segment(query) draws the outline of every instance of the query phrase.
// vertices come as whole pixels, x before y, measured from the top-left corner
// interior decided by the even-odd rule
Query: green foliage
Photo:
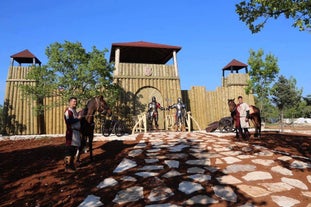
[[[311,12],[311,0],[250,0],[248,1],[242,1],[236,5],[236,12],[239,16],[239,19],[245,23],[249,28],[252,33],[256,33],[262,30],[269,18],[278,19],[282,15],[287,19],[292,19],[293,21],[292,27],[299,28],[300,31],[309,30],[310,32],[311,26],[310,22]]]
[[[307,105],[307,103],[306,101],[302,99],[298,104],[294,106],[287,109],[285,109],[284,114],[285,117],[292,118],[297,118],[301,117],[306,118],[311,118],[311,105]]]
[[[250,79],[246,88],[246,94],[252,93],[257,95],[257,103],[259,104],[261,111],[265,112],[264,107],[264,105],[269,103],[268,98],[270,94],[270,86],[277,76],[279,72],[279,67],[277,63],[277,58],[271,54],[266,55],[263,60],[264,52],[261,48],[258,52],[250,50],[250,56],[248,60],[248,63],[250,67],[249,73]],[[267,115],[264,113],[263,116]]]
[[[264,100],[259,100],[257,96],[254,96],[255,100],[255,105],[258,105],[263,104],[261,105],[262,107],[261,112],[261,116],[264,122],[271,123],[273,123],[277,121],[279,117],[279,113],[277,108],[271,103],[270,99],[266,98],[262,99]]]
[[[120,89],[117,85],[113,84],[112,72],[114,68],[105,58],[106,50],[101,51],[94,46],[91,52],[86,51],[79,42],[75,43],[66,41],[63,43],[54,43],[48,46],[46,50],[48,61],[47,65],[33,67],[27,75],[26,79],[28,79],[30,84],[21,86],[26,95],[37,101],[38,104],[34,110],[39,114],[43,114],[44,110],[67,103],[68,99],[72,96],[76,96],[78,98],[79,104],[83,106],[89,98],[99,95],[103,95],[108,103],[112,105],[116,102]],[[60,101],[51,103],[51,105],[47,105],[43,103],[44,98],[54,96],[57,95],[61,97]]]
[[[301,108],[302,113],[301,117],[310,118],[311,118],[311,95],[307,95],[306,97],[303,97],[303,101],[305,104],[306,105]]]
[[[68,100],[69,97],[74,96],[78,97],[79,103],[84,102],[90,98],[99,95],[104,95],[105,98],[111,93],[107,91],[117,89],[112,82],[113,78],[112,77],[113,67],[105,58],[105,54],[107,50],[100,51],[94,45],[91,52],[86,52],[81,43],[73,43],[66,41],[62,44],[57,42],[50,45],[46,50],[46,54],[49,58],[48,67],[56,74],[55,81],[61,95],[64,101]]]
[[[311,106],[311,95],[307,95],[306,97],[303,97],[304,101],[306,101],[306,105],[309,106]]]
[[[290,79],[286,79],[283,75],[281,75],[278,80],[273,86],[271,93],[272,97],[272,102],[276,105],[279,110],[280,114],[281,127],[281,131],[283,131],[284,125],[283,127],[284,110],[288,110],[290,109],[299,107],[299,103],[301,102],[301,98],[302,90],[297,89],[296,86],[296,81],[292,76]],[[292,118],[294,118],[293,115]]]
[[[34,109],[35,113],[39,115],[44,113],[44,109],[48,107],[43,105],[43,101],[45,97],[49,97],[53,95],[55,92],[57,88],[57,83],[56,85],[55,79],[56,75],[51,70],[47,69],[49,68],[45,65],[41,66],[36,66],[32,67],[30,71],[26,74],[26,79],[29,80],[29,84],[25,84],[20,86],[23,92],[37,102],[37,104],[35,108]]]
[[[34,84],[29,84],[24,86],[23,89],[31,95],[34,99],[38,99],[36,98],[42,99],[51,95],[52,94],[55,87],[55,74],[50,70],[48,70],[47,66],[43,65],[44,66],[35,66],[27,73],[26,78],[27,79],[31,81],[32,79],[35,84],[36,89],[35,94],[33,91],[34,87]]]
[[[263,105],[263,109],[265,112],[264,117],[265,121],[270,123],[274,123],[279,120],[279,112],[277,108],[269,101],[269,102]]]
[[[278,80],[273,86],[271,96],[272,94],[272,101],[277,107],[280,111],[294,107],[298,106],[301,100],[301,98],[302,90],[297,89],[296,85],[296,81],[292,76],[290,79],[286,79],[283,75],[281,75]]]
[[[311,106],[309,105],[310,106],[306,106],[306,107],[302,109],[302,113],[303,113],[302,117],[307,118],[311,118]]]

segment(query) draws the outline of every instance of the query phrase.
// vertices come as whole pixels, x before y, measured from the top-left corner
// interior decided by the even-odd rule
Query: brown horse
[[[86,105],[85,108],[78,112],[83,117],[81,120],[81,131],[80,129],[81,135],[81,144],[78,155],[77,160],[79,161],[81,153],[88,143],[88,146],[90,155],[90,159],[93,160],[93,146],[92,144],[94,136],[94,130],[95,126],[94,119],[95,112],[98,112],[104,115],[111,116],[112,113],[109,107],[103,97],[104,96],[98,96],[92,98],[88,100]]]
[[[249,117],[252,121],[253,124],[255,128],[255,132],[254,137],[260,137],[261,135],[261,122],[260,109],[253,105],[251,105],[249,106],[250,110],[250,117]],[[228,99],[229,112],[230,111],[231,113],[231,117],[234,119],[232,120],[236,120],[237,116],[237,106],[235,102],[233,101],[236,99]],[[236,128],[236,133],[238,133],[237,130]]]

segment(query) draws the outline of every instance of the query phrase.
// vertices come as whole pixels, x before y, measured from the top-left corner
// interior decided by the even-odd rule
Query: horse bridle
[[[231,113],[235,111],[236,111],[237,107],[235,103],[234,106],[233,110],[230,110]],[[231,100],[230,102],[232,102]]]
[[[95,100],[97,105],[97,109],[95,110],[99,111],[100,105],[99,104],[98,97],[96,97]]]
[[[99,97],[96,97],[95,99],[97,106],[97,111],[101,113],[105,110],[108,110],[109,108],[106,103],[104,107],[103,106],[103,111],[100,112],[99,109],[101,108],[100,103],[99,99],[98,101]]]
[[[97,96],[95,99],[97,106],[96,110],[99,112],[99,108],[101,108],[99,102],[99,101]],[[85,117],[96,116],[94,115],[85,115]],[[108,109],[110,107],[104,107],[104,110],[103,111]],[[100,113],[102,113],[101,111]]]

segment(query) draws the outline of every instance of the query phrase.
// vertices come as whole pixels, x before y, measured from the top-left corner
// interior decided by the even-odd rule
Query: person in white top
[[[249,111],[249,106],[248,104],[243,102],[243,97],[241,96],[238,97],[237,112],[237,118],[236,122],[240,123],[237,125],[239,126],[238,128],[240,136],[242,136],[243,139],[248,139],[250,138],[250,134],[248,130],[249,126],[250,128],[249,119],[250,116]]]

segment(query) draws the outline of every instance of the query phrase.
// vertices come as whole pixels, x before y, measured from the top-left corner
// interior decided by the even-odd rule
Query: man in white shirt
[[[237,120],[235,121],[239,122],[239,128],[238,126],[239,133],[242,137],[244,139],[248,139],[250,138],[250,134],[248,130],[249,126],[250,128],[249,121],[249,116],[250,118],[249,111],[249,106],[248,104],[243,102],[243,97],[241,96],[238,97],[237,111]]]

